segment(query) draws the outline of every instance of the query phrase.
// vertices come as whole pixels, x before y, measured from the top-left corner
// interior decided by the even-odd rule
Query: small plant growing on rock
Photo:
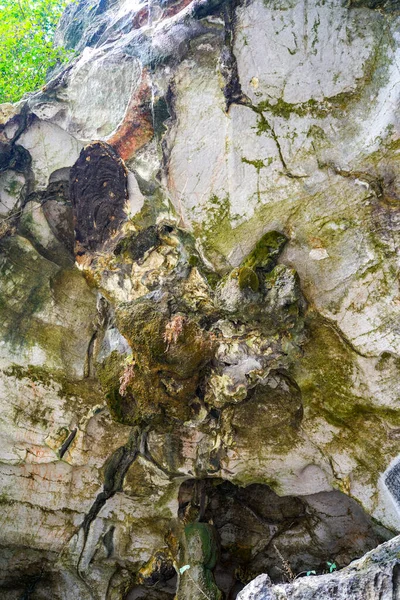
[[[337,566],[335,562],[326,561],[327,569],[324,569],[321,574],[333,573],[337,570]],[[308,571],[303,571],[297,574],[295,578],[296,579],[303,576],[316,576],[318,571],[314,570],[306,570]]]
[[[123,373],[119,379],[120,385],[119,390],[120,396],[125,396],[127,391],[127,387],[131,384],[135,376],[135,361],[131,356],[126,359]]]
[[[281,561],[282,565],[283,568],[279,569],[284,575],[289,583],[291,583],[296,577],[289,563],[283,556],[275,544],[273,546],[277,554]]]
[[[183,326],[185,322],[185,317],[176,314],[166,326],[164,336],[164,340],[167,345],[166,352],[168,351],[171,344],[176,344],[177,341],[183,330]]]
[[[331,573],[337,570],[337,566],[335,562],[333,562],[327,561],[327,565],[329,570],[329,573]]]

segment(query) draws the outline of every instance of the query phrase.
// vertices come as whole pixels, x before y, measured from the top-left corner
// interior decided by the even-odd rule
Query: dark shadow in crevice
[[[139,600],[143,599],[150,600],[173,600],[175,596],[177,587],[177,577],[175,573],[173,577],[166,580],[157,582],[154,586],[142,585],[138,585],[131,589],[125,599],[126,600]]]
[[[213,479],[199,480],[188,480],[182,484],[179,494],[179,519],[186,523],[196,520],[214,524],[219,539],[220,555],[214,573],[216,584],[224,594],[226,600],[233,600],[244,586],[261,573],[267,573],[274,582],[285,582],[296,576],[306,575],[307,571],[314,571],[318,574],[329,572],[330,568],[342,568],[394,535],[390,532],[376,525],[355,501],[339,491],[325,492],[301,497],[279,496],[267,485],[255,484],[242,488],[229,482]]]

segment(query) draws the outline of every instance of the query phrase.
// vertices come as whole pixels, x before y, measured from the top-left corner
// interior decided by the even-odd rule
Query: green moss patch
[[[115,350],[101,363],[97,363],[97,374],[102,388],[104,392],[106,401],[112,418],[116,421],[126,425],[132,425],[136,424],[138,418],[135,401],[130,393],[123,397],[120,392],[120,380],[124,371],[124,360],[125,356],[120,354]]]
[[[123,305],[117,312],[117,321],[118,327],[131,346],[135,364],[133,376],[129,389],[137,405],[138,412],[143,419],[153,419],[155,415],[164,413],[180,420],[187,420],[190,415],[190,401],[194,399],[204,368],[214,355],[214,341],[208,332],[203,330],[196,321],[186,315],[177,315],[170,317],[167,305],[157,303],[148,299],[141,300]],[[168,339],[168,331],[172,337]]]
[[[254,248],[242,262],[242,267],[247,267],[252,269],[259,268],[267,270],[271,270],[275,264],[287,241],[286,235],[276,231],[270,231],[262,236]]]
[[[253,269],[248,267],[243,267],[238,270],[238,280],[239,286],[241,290],[248,288],[255,292],[257,292],[259,288],[259,280],[257,275]]]
[[[305,427],[315,419],[323,419],[338,430],[324,447],[324,452],[332,456],[346,452],[357,462],[360,475],[375,486],[380,474],[385,470],[391,459],[400,453],[400,441],[392,438],[388,434],[387,424],[394,428],[400,427],[400,411],[393,409],[379,406],[357,393],[354,382],[357,374],[357,355],[348,344],[339,334],[333,325],[316,314],[312,312],[307,319],[309,338],[303,348],[304,352],[294,366],[293,374],[301,389],[305,414]]]
[[[68,400],[75,398],[81,398],[89,403],[94,405],[99,403],[99,394],[100,390],[96,380],[87,378],[80,380],[69,380],[62,371],[56,370],[51,370],[47,368],[35,365],[22,366],[14,364],[2,370],[5,376],[15,378],[19,380],[27,379],[32,382],[40,384],[46,388],[54,388],[55,384],[58,388],[57,393],[58,397]]]

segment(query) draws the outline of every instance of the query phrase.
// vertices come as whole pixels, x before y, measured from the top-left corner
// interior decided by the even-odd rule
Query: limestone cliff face
[[[400,92],[400,11],[397,1],[281,0],[198,0],[131,2],[120,0],[82,0],[67,7],[58,32],[58,42],[76,51],[76,58],[41,90],[15,105],[0,105],[0,489],[1,509],[0,596],[6,598],[112,600],[141,598],[190,600],[234,598],[251,578],[266,572],[277,583],[290,570],[326,572],[328,563],[342,567],[400,531],[400,307],[399,272],[400,184],[398,115]]]

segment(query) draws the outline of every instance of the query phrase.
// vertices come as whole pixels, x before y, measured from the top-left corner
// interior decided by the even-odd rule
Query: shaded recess
[[[41,551],[24,547],[15,546],[11,546],[6,548],[0,547],[0,597],[5,600],[44,600],[51,597],[57,598],[56,588],[57,584],[58,574],[53,571],[53,565],[57,558],[57,554],[51,552]]]
[[[31,167],[31,157],[29,152],[22,146],[17,144],[18,139],[34,119],[33,115],[28,114],[27,107],[23,106],[19,114],[17,114],[6,123],[0,123],[0,172],[10,169],[20,172],[27,172]],[[14,127],[14,131],[10,139],[6,133],[6,125],[9,129]]]
[[[74,232],[72,208],[69,200],[68,181],[64,179],[50,182],[46,190],[33,192],[27,197],[24,208],[21,212],[18,225],[18,233],[30,241],[40,255],[58,265],[62,267],[72,267],[74,263]],[[47,226],[50,231],[50,236],[45,236]],[[45,217],[41,223],[41,216]]]
[[[387,473],[385,477],[384,481],[392,496],[397,505],[400,506],[400,463],[396,463]]]
[[[393,535],[389,532],[375,525],[356,502],[338,490],[299,497],[280,497],[267,485],[253,484],[243,489],[227,481],[208,479],[203,481],[189,480],[182,484],[179,494],[179,518],[185,524],[193,519],[213,524],[219,544],[219,558],[214,571],[215,582],[227,600],[234,599],[239,591],[256,576],[267,572],[274,582],[287,581],[286,561],[295,575],[314,569],[318,575],[329,570],[328,563],[335,563],[338,568],[342,568]]]
[[[175,598],[177,583],[177,577],[176,574],[170,580],[162,580],[154,584],[154,589],[141,585],[136,586],[130,590],[125,600],[140,600],[144,599],[149,600],[172,600]]]
[[[388,12],[398,12],[400,9],[400,5],[398,0],[350,0],[349,5],[350,8],[367,8],[381,10]]]
[[[247,583],[262,573],[267,573],[275,583],[290,581],[288,570],[295,576],[305,576],[308,570],[317,574],[328,573],[330,565],[340,569],[393,536],[389,531],[375,524],[355,501],[339,491],[324,492],[300,497],[290,496],[280,497],[268,486],[254,483],[243,489],[230,482],[209,478],[187,480],[180,487],[178,497],[178,518],[167,537],[174,560],[166,552],[159,552],[153,557],[152,568],[145,567],[124,599],[172,600],[176,598],[203,597],[204,583],[202,576],[197,580],[199,551],[196,535],[200,534],[206,559],[212,555],[217,557],[215,566],[203,564],[204,568],[212,568],[211,578],[224,600],[234,600]],[[190,565],[178,581],[174,566]],[[187,572],[191,573],[190,581],[184,581]],[[206,537],[211,544],[204,546]]]

